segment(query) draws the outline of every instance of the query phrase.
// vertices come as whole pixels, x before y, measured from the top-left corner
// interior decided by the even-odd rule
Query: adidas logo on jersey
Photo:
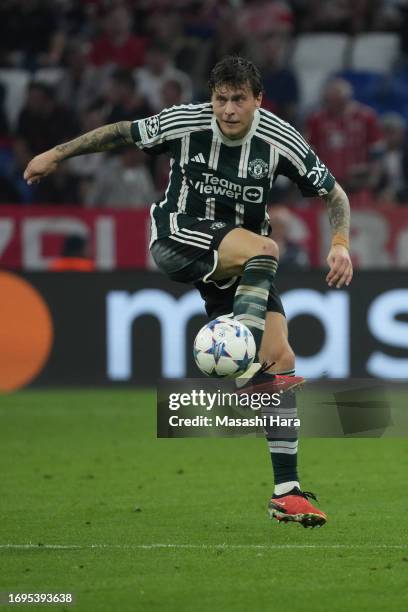
[[[192,161],[199,163],[205,163],[205,159],[202,153],[200,153],[191,158],[191,162]]]

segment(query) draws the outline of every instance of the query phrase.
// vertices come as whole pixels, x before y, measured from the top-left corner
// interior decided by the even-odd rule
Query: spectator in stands
[[[174,80],[180,83],[182,90],[182,103],[192,102],[192,83],[190,77],[185,73],[177,69],[174,65],[169,54],[169,49],[161,43],[157,42],[149,46],[146,58],[146,65],[135,72],[135,75],[139,91],[145,98],[154,111],[158,112],[163,108],[164,104],[162,96],[162,88],[165,83],[170,80]]]
[[[323,161],[332,171],[343,188],[350,192],[377,188],[381,171],[381,158],[384,151],[384,142],[381,128],[377,115],[372,109],[353,100],[351,86],[346,80],[335,78],[329,81],[324,89],[321,109],[311,114],[307,121],[306,132],[306,137],[312,147]]]
[[[297,5],[303,4],[302,20],[300,29],[304,31],[316,30],[354,33],[369,29],[374,25],[377,13],[384,0],[329,0],[296,0]]]
[[[156,194],[151,175],[146,164],[146,155],[134,146],[123,150],[121,154],[113,157],[104,164],[97,173],[93,184],[87,196],[86,203],[90,207],[121,208],[144,208],[151,204],[156,198]]]
[[[195,1],[189,3],[182,12],[183,20],[184,44],[180,45],[177,51],[176,60],[176,65],[187,72],[193,79],[195,85],[203,80],[207,81],[208,55],[215,35],[216,25],[222,15],[225,8],[226,2],[217,2],[214,0],[208,0],[203,2]]]
[[[10,138],[10,130],[9,123],[5,108],[5,98],[6,90],[4,86],[0,83],[0,147],[9,144]]]
[[[400,33],[401,49],[402,57],[400,58],[406,67],[408,63],[408,38],[407,34],[408,30],[408,0],[382,0],[376,18],[374,26],[376,30],[388,30],[395,31]]]
[[[263,106],[289,122],[296,124],[299,98],[299,89],[297,79],[295,74],[291,68],[287,66],[286,57],[288,42],[287,36],[277,31],[270,31],[263,37],[255,48],[258,61],[263,77],[264,89]]]
[[[27,190],[18,178],[27,162],[32,156],[59,142],[69,140],[78,133],[79,128],[75,115],[57,102],[53,88],[47,84],[40,82],[32,82],[28,88],[25,104],[18,118],[14,147],[15,161],[15,167],[14,174],[18,189],[22,192],[22,201],[39,201],[52,202],[54,197],[56,202],[77,202],[78,194],[73,177],[66,171],[56,177],[55,181],[47,182],[47,186],[39,190],[31,188]]]
[[[293,13],[289,2],[278,0],[247,0],[240,11],[238,18],[240,27],[251,36],[257,36],[262,35],[268,32],[273,24],[275,29],[281,32],[291,32],[293,29]]]
[[[15,168],[15,164],[13,148],[13,140],[11,135],[7,116],[3,106],[5,89],[0,85],[0,203],[19,203],[22,198],[16,183],[14,174]]]
[[[75,176],[78,182],[79,198],[82,203],[85,201],[91,184],[98,170],[105,162],[105,152],[98,155],[90,154],[72,158],[67,161],[70,173]],[[106,122],[105,118],[104,107],[100,104],[96,104],[82,113],[80,117],[81,126],[80,129],[81,133],[88,132],[101,126]]]
[[[91,63],[97,67],[110,66],[114,66],[126,69],[133,69],[136,67],[143,66],[145,62],[145,49],[146,41],[144,37],[136,36],[132,33],[132,16],[125,6],[119,5],[107,12],[104,18],[104,33],[98,38],[93,43],[89,58]]]
[[[61,22],[61,13],[57,3],[50,0],[9,0],[0,4],[0,65],[11,67],[25,68],[32,70],[42,66],[54,66],[60,63],[65,44],[65,37]]]
[[[376,16],[375,25],[376,29],[380,30],[384,29],[399,30],[401,25],[401,18],[403,18],[405,12],[408,8],[408,0],[381,0],[381,2],[377,2],[378,7]],[[401,34],[405,31],[401,30]]]
[[[80,41],[76,40],[68,44],[66,50],[64,57],[65,69],[64,74],[56,89],[59,102],[71,109],[76,113],[82,112],[93,104],[100,94],[104,83],[103,75],[87,62],[89,51],[88,45]]]
[[[24,193],[30,192],[31,189],[27,190],[21,181],[21,168],[16,168],[16,163],[14,151],[14,139],[10,129],[9,120],[5,108],[5,101],[6,89],[0,82],[0,204],[19,203],[24,200]]]
[[[148,20],[148,29],[151,40],[158,41],[168,48],[173,58],[179,50],[183,48],[184,43],[183,22],[181,12],[176,7],[170,6],[152,12]]]
[[[33,187],[33,194],[32,201],[40,204],[61,205],[72,205],[76,206],[80,205],[81,201],[80,182],[78,178],[71,170],[69,165],[61,166],[50,176],[50,181],[39,183]]]
[[[109,85],[106,90],[105,96],[111,107],[106,119],[106,123],[112,123],[120,121],[131,121],[147,117],[153,113],[152,109],[137,89],[135,80],[131,72],[123,69],[118,69],[112,75]]]
[[[180,82],[172,79],[170,79],[164,83],[161,89],[161,95],[163,102],[164,108],[169,108],[173,106],[182,104],[182,97],[183,93],[182,88]]]
[[[32,82],[29,86],[25,104],[18,118],[17,135],[29,152],[30,157],[62,141],[68,140],[78,133],[78,126],[75,115],[56,101],[54,89],[46,83],[38,82]]]
[[[223,6],[216,24],[215,36],[213,43],[212,54],[209,59],[209,64],[212,65],[227,55],[246,55],[248,39],[247,32],[241,27],[237,18],[237,11],[231,6]]]
[[[220,17],[226,5],[231,5],[231,2],[218,2],[215,0],[206,0],[202,1],[194,0],[186,4],[182,12],[183,28],[185,35],[195,39],[201,43],[209,39],[213,38],[215,31],[215,26],[217,21]]]
[[[63,247],[61,256],[52,260],[49,265],[49,270],[57,272],[73,271],[80,272],[90,272],[95,269],[95,265],[89,255],[89,244],[87,238],[79,235],[69,235],[64,240]]]
[[[271,238],[278,244],[279,250],[279,270],[286,270],[303,269],[309,267],[309,257],[307,251],[296,242],[293,238],[295,218],[288,208],[281,206],[274,206],[269,209],[270,222],[272,229]]]
[[[408,150],[407,127],[406,122],[403,117],[395,113],[390,113],[383,116],[382,120],[385,142],[385,153],[383,163],[384,171],[380,187],[379,202],[397,202],[408,204]]]
[[[186,73],[192,78],[196,89],[200,90],[207,81],[207,72],[208,54],[210,50],[215,29],[215,23],[218,13],[218,3],[211,0],[202,2],[198,1],[188,2],[181,7],[177,7],[174,3],[167,7],[163,7],[159,10],[152,12],[148,21],[148,29],[152,40],[159,41],[168,48],[177,68]]]

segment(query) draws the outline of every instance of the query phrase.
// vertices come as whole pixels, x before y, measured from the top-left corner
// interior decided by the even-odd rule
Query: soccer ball
[[[246,372],[253,362],[256,354],[256,345],[251,331],[243,324],[236,320],[224,316],[220,316],[201,328],[195,339],[193,352],[196,363],[199,369],[208,376],[217,378],[236,377]]]

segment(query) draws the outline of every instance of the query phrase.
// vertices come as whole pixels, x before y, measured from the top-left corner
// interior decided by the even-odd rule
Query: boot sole
[[[293,522],[301,524],[305,528],[311,527],[311,528],[324,526],[323,525],[327,522],[326,518],[318,514],[312,513],[286,514],[280,511],[275,508],[268,508],[269,515],[271,519],[276,519],[280,524],[281,522],[286,523]]]

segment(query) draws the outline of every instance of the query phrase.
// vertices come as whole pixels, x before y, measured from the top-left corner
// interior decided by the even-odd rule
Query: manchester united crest
[[[251,161],[248,166],[248,172],[251,177],[255,179],[262,179],[268,175],[269,167],[267,163],[263,160],[258,158]]]

